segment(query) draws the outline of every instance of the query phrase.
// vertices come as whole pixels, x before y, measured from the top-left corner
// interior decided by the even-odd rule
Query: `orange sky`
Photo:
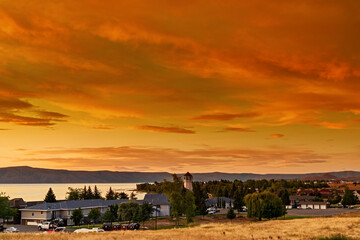
[[[325,171],[360,170],[360,26],[360,1],[305,1],[297,2],[275,1],[155,1],[112,1],[76,0],[48,1],[2,0],[0,7],[0,167],[28,165],[35,167],[93,170],[196,172],[222,171],[226,172],[295,173]]]

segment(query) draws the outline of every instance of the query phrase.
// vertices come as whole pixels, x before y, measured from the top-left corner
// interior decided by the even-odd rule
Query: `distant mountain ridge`
[[[81,171],[59,170],[52,169],[34,168],[26,166],[19,167],[12,167],[0,168],[0,183],[130,183],[163,181],[164,179],[168,180],[172,179],[171,173],[165,172],[129,172],[107,171]],[[205,173],[192,173],[195,181],[228,180],[234,181],[235,179],[245,181],[251,179],[255,180],[268,179],[284,179],[288,180],[292,179],[311,180],[322,180],[339,179],[347,180],[360,179],[360,172],[354,171],[342,171],[340,172],[317,173],[297,174],[264,174],[242,173],[223,173],[219,172]]]

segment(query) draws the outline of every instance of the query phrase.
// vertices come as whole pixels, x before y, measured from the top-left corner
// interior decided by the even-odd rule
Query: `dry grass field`
[[[152,240],[173,239],[194,239],[203,240],[208,239],[212,240],[219,239],[303,239],[316,239],[319,237],[330,237],[341,234],[351,239],[360,239],[360,216],[358,215],[351,215],[332,217],[299,219],[289,220],[277,220],[257,222],[215,223],[205,224],[189,228],[162,230],[155,231],[151,230],[141,231],[123,231],[100,233],[84,233],[76,234],[72,233],[50,234],[33,233],[31,234],[0,234],[0,240],[104,240],[102,239],[111,240],[124,239],[135,240],[148,239]]]

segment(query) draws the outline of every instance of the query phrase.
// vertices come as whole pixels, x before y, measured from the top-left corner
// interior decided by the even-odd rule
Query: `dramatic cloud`
[[[59,149],[39,151],[28,153],[28,157],[20,159],[15,162],[45,162],[58,165],[56,167],[67,166],[74,168],[81,168],[85,162],[90,167],[94,169],[101,169],[113,166],[124,166],[130,170],[135,170],[139,167],[146,165],[149,171],[157,171],[161,170],[166,171],[175,168],[179,171],[183,171],[190,168],[194,171],[202,172],[215,171],[220,167],[228,166],[226,170],[232,172],[236,172],[238,168],[245,167],[254,167],[260,164],[269,168],[282,167],[287,167],[312,164],[323,164],[330,160],[331,156],[317,154],[306,149],[288,150],[283,151],[277,150],[230,149],[209,148],[190,150],[186,151],[173,148],[159,148],[127,146],[119,147],[89,148]],[[206,161],[206,170],[202,167]]]
[[[195,132],[196,131],[185,129],[186,128],[172,127],[167,127],[153,126],[145,125],[143,126],[137,126],[136,129],[143,130],[158,132],[171,133],[191,134],[194,134]]]

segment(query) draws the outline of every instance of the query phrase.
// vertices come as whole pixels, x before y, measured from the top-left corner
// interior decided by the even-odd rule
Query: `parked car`
[[[105,223],[102,225],[102,229],[105,231],[112,231],[113,229],[112,223]]]
[[[211,210],[206,213],[210,215],[212,214],[215,214],[216,212],[216,210]]]
[[[140,228],[140,224],[136,223],[132,223],[130,224],[121,224],[121,230],[138,230]]]
[[[6,228],[3,232],[8,233],[15,233],[20,231],[16,228],[14,227],[8,227],[10,228]]]
[[[354,206],[350,206],[347,208],[351,209],[354,209]]]
[[[55,229],[57,226],[50,222],[42,222],[44,223],[39,223],[38,226],[39,231],[46,230]]]
[[[310,207],[305,208],[309,210],[313,208]]]

